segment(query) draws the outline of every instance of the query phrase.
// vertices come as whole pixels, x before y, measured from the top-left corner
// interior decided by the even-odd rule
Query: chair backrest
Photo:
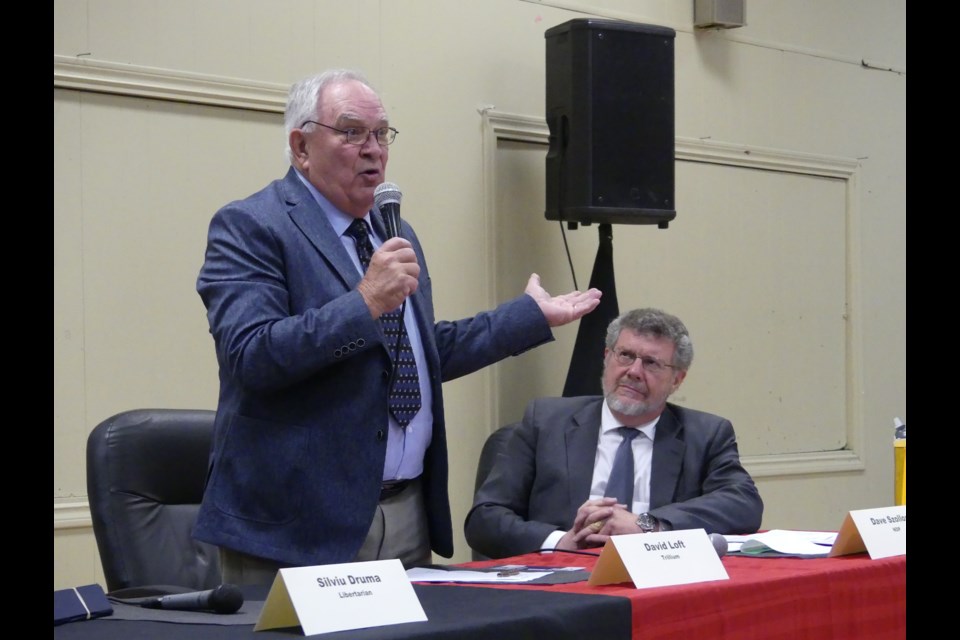
[[[513,423],[502,426],[489,435],[482,448],[478,463],[475,481],[475,494],[486,479],[493,467],[498,454],[503,451],[514,430],[518,427],[520,423]],[[481,554],[475,550],[472,550],[472,559],[476,561],[488,559],[485,555]]]
[[[192,531],[204,490],[213,435],[215,411],[206,410],[177,409],[138,409],[117,414],[103,421],[90,432],[87,443],[87,488],[94,532],[105,576],[108,591],[155,585],[171,585],[197,590],[214,588],[221,583],[218,551],[216,547],[193,539]]]

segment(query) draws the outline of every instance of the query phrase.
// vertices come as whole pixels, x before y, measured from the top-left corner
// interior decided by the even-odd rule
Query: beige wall
[[[730,417],[737,429],[742,452],[767,504],[763,527],[838,528],[846,511],[892,503],[892,417],[905,418],[905,1],[747,1],[747,27],[726,31],[694,32],[691,2],[630,1],[414,0],[337,2],[300,0],[54,0],[54,587],[103,582],[85,501],[84,439],[96,423],[122,410],[149,406],[216,408],[217,370],[202,304],[194,289],[210,217],[219,206],[257,190],[284,171],[282,109],[286,87],[296,79],[335,65],[362,69],[380,90],[400,137],[392,148],[388,178],[404,190],[404,214],[417,228],[432,270],[438,317],[463,317],[520,292],[531,270],[555,293],[572,288],[559,224],[544,220],[544,30],[572,19],[592,15],[668,26],[676,30],[677,219],[667,228],[615,225],[614,247],[620,308],[656,305],[681,315],[691,329],[698,357],[676,401]],[[560,394],[577,328],[563,327],[555,343],[445,386],[451,447],[451,490],[458,562],[470,558],[460,527],[471,500],[476,460],[485,435],[501,423],[518,419],[527,399]],[[579,285],[585,288],[596,251],[595,227],[566,232]]]

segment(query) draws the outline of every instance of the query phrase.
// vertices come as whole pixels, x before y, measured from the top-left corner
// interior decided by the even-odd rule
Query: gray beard
[[[640,402],[625,402],[620,399],[613,393],[606,394],[606,400],[610,409],[624,415],[633,416],[638,416],[646,413],[649,409],[648,403]]]

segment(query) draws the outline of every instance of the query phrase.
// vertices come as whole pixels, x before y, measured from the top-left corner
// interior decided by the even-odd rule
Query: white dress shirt
[[[602,406],[600,430],[589,499],[598,499],[604,496],[616,452],[622,440],[622,436],[617,429],[623,426],[613,415],[605,401]],[[649,509],[650,495],[650,481],[653,445],[658,418],[636,428],[641,432],[640,436],[634,438],[631,444],[634,457],[634,493],[630,511],[636,514],[643,513]],[[543,549],[553,549],[567,531],[559,530],[550,534],[541,547]]]

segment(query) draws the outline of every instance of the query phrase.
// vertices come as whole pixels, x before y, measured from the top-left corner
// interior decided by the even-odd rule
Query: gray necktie
[[[418,372],[416,362],[403,320],[402,307],[392,312],[382,314],[380,318],[386,336],[395,346],[394,377],[388,398],[388,406],[391,413],[401,427],[406,427],[421,407],[421,399]],[[373,251],[367,224],[363,219],[355,219],[346,231],[356,243],[358,257],[364,271],[368,268]]]
[[[632,508],[635,481],[634,476],[634,458],[632,448],[632,440],[642,433],[638,429],[627,427],[620,427],[618,430],[622,436],[622,440],[616,452],[613,464],[604,496],[615,497],[619,503],[627,505],[628,510]]]

